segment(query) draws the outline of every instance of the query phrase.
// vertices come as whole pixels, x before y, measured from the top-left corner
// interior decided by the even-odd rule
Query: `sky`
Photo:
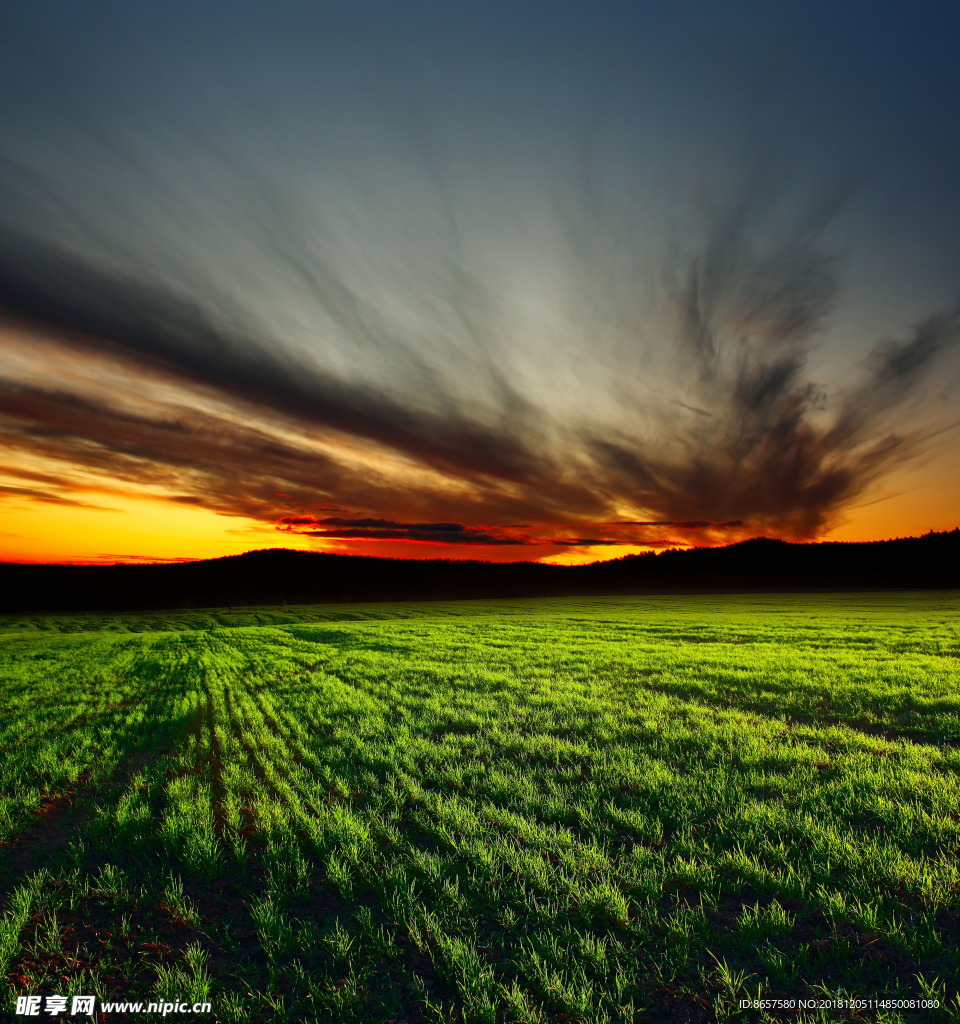
[[[201,559],[272,546],[401,557],[588,562],[640,551],[773,536],[795,541],[880,539],[955,528],[960,520],[960,61],[960,7],[953,3],[749,2],[378,2],[33,0],[0,8],[0,560],[95,562]]]

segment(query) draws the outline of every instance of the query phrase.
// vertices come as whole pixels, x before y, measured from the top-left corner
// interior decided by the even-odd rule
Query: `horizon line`
[[[284,547],[254,548],[244,552],[203,558],[179,558],[129,555],[114,561],[91,559],[55,562],[0,559],[0,565],[44,566],[55,567],[101,567],[182,565],[242,558],[250,555],[279,552],[301,555],[397,562],[415,562],[419,564],[442,563],[464,563],[500,566],[538,565],[556,569],[576,569],[633,559],[686,551],[721,550],[759,541],[765,541],[793,546],[822,546],[831,545],[854,546],[889,543],[960,533],[960,525],[950,530],[929,530],[923,534],[882,538],[878,540],[820,540],[796,541],[760,535],[726,544],[699,544],[647,550],[576,565],[559,564],[530,559],[519,559],[515,561],[497,561],[475,558],[442,557],[425,559],[341,552],[316,551]]]

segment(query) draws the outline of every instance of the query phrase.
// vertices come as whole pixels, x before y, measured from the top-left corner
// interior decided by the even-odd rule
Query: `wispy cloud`
[[[118,511],[111,508],[94,504],[73,498],[67,495],[38,489],[0,484],[0,495],[15,498],[25,498],[46,504],[59,505],[74,508],[82,508],[103,511]]]

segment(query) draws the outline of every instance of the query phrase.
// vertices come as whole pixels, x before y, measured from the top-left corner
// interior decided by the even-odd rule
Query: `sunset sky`
[[[960,525],[960,4],[828,2],[375,2],[33,0],[0,11],[0,561],[109,561],[212,557],[272,546],[407,557],[588,562],[642,550],[772,536],[794,540],[881,539]]]

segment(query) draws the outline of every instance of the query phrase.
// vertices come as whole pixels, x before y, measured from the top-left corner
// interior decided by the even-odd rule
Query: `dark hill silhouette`
[[[444,560],[405,560],[272,549],[204,561],[158,564],[77,565],[0,563],[0,611],[147,610],[228,606],[609,594],[650,592],[855,590],[860,589],[960,589],[960,528],[953,531],[877,542],[800,544],[760,538],[718,548],[677,549],[631,556],[586,566],[566,567],[539,564]]]

